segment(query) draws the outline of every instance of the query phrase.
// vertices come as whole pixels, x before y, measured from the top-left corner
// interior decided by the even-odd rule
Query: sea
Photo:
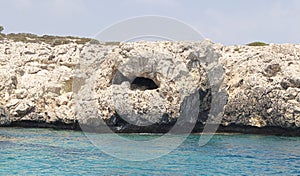
[[[79,175],[165,175],[262,175],[300,175],[300,137],[291,137],[260,135],[238,134],[215,134],[206,145],[199,145],[199,139],[202,134],[191,134],[177,147],[168,153],[152,159],[141,161],[134,161],[116,157],[104,151],[92,142],[87,136],[87,134],[79,131],[71,131],[35,128],[0,128],[0,175],[68,175],[72,176]],[[160,134],[117,134],[121,137],[130,140],[136,140],[149,141],[162,135]],[[154,154],[162,150],[158,147],[148,147],[147,152]],[[110,134],[92,134],[95,136],[104,136],[109,137]],[[144,152],[136,153],[142,157]],[[119,146],[126,149],[127,146]]]

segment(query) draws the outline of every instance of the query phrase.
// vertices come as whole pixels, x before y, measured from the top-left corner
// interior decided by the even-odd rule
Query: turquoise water
[[[229,134],[215,135],[209,143],[202,147],[198,146],[199,135],[190,135],[183,144],[169,154],[159,158],[143,162],[124,161],[110,156],[102,152],[89,141],[82,132],[66,131],[58,131],[46,129],[0,128],[0,175],[225,175],[300,175],[300,137],[286,137],[268,136]],[[145,140],[153,138],[153,135],[127,135],[128,138],[137,138]],[[150,152],[156,152],[156,147]]]

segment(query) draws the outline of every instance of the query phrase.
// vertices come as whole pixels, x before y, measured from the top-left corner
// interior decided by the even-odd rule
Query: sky
[[[269,43],[300,43],[300,0],[105,0],[4,0],[0,0],[0,25],[4,26],[4,33],[17,33],[21,32],[32,33],[40,35],[62,35],[88,37],[93,37],[100,31],[115,23],[129,18],[147,15],[152,15],[168,17],[179,20],[189,25],[214,42],[228,45],[239,44],[244,44],[255,41],[261,41]]]

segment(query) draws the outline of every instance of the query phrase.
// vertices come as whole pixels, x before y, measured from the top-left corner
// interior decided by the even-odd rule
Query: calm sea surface
[[[66,131],[59,131],[47,129],[0,128],[0,175],[300,175],[300,137],[287,137],[269,136],[229,134],[215,135],[207,145],[201,147],[198,145],[199,135],[190,135],[183,144],[169,154],[149,161],[139,162],[121,160],[110,156],[106,154],[93,145],[82,132]],[[141,140],[150,140],[154,135],[136,135],[124,135],[124,137]],[[157,148],[153,148],[150,152],[156,152]]]

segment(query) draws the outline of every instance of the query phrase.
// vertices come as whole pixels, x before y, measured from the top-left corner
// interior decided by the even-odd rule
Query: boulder
[[[23,116],[28,114],[35,106],[33,102],[27,101],[23,101],[25,102],[22,102],[18,105],[17,106],[15,109],[15,111],[17,116]]]
[[[11,99],[11,100],[7,102],[6,107],[9,108],[17,105],[18,103],[19,105],[20,100],[18,99]]]
[[[15,94],[18,99],[22,99],[26,98],[27,94],[28,94],[26,89],[17,89],[16,91],[15,89]]]

